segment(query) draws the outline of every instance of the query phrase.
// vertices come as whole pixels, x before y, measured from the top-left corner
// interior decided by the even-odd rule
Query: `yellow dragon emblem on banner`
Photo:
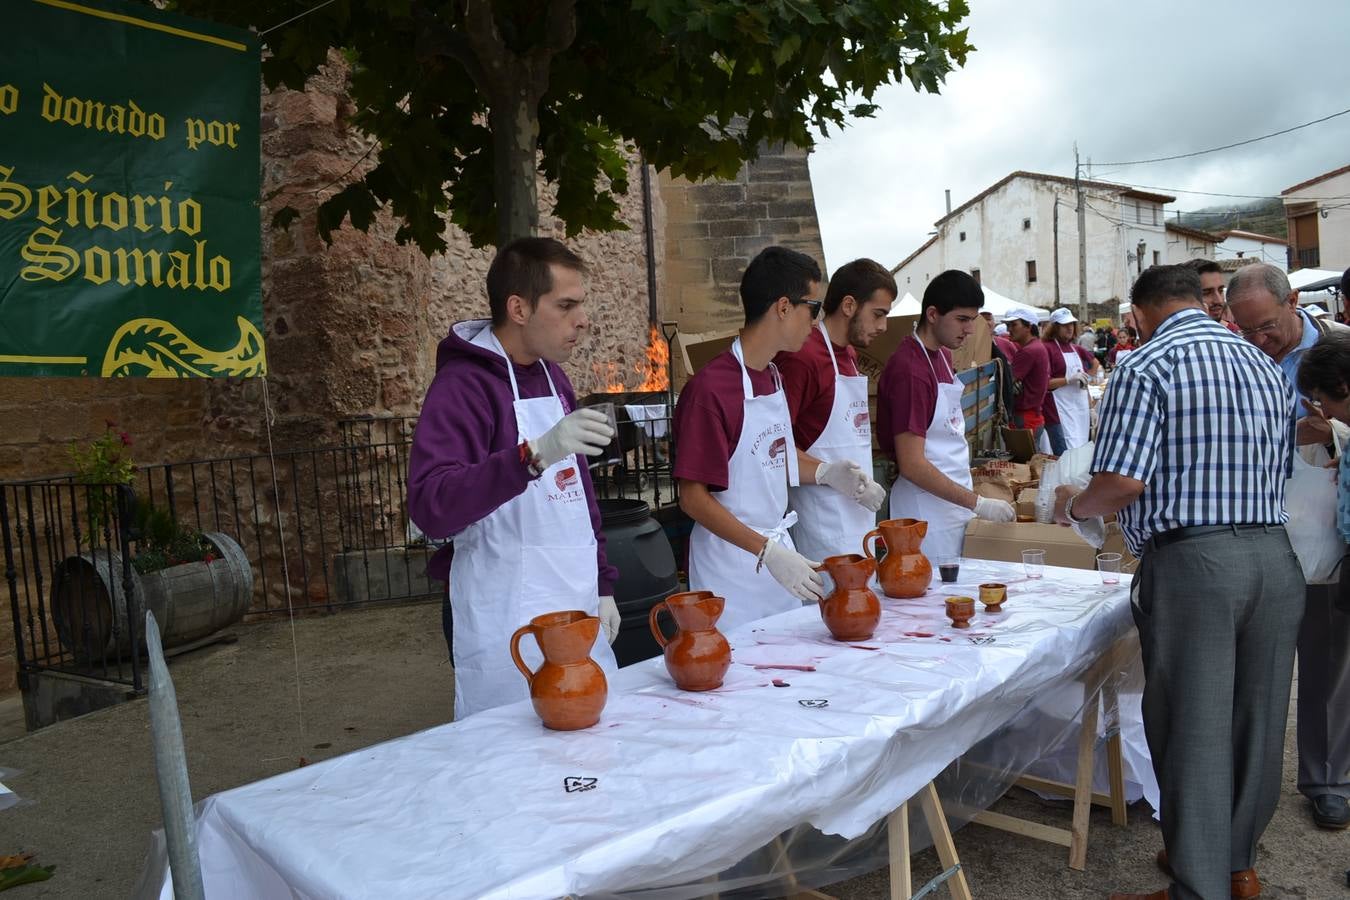
[[[156,377],[167,378],[257,376],[266,375],[265,341],[255,325],[243,317],[238,317],[239,338],[233,347],[222,351],[210,350],[193,341],[171,322],[153,318],[133,319],[120,326],[111,339],[102,364],[101,377]]]

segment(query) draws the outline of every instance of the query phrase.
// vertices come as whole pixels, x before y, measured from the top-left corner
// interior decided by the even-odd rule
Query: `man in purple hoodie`
[[[583,261],[557,240],[523,237],[501,248],[486,274],[491,320],[458,321],[438,347],[436,375],[426,395],[411,451],[408,491],[409,517],[429,536],[454,538],[453,567],[446,547],[432,559],[429,575],[450,580],[447,602],[453,617],[453,638],[447,633],[455,674],[455,715],[458,720],[483,709],[528,699],[528,685],[513,664],[509,650],[511,635],[537,615],[576,608],[601,617],[606,640],[597,640],[591,656],[610,673],[617,669],[611,646],[620,621],[612,594],[618,572],[607,563],[598,509],[584,454],[600,454],[614,435],[605,415],[594,409],[577,409],[573,388],[558,363],[568,359],[587,326]],[[542,660],[533,640],[523,640],[520,650],[533,670]]]

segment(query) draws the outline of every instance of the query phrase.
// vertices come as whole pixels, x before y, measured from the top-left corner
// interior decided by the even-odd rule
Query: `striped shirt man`
[[[1290,473],[1294,440],[1293,393],[1281,371],[1259,350],[1208,317],[1200,307],[1176,311],[1156,328],[1149,341],[1129,355],[1116,369],[1101,407],[1092,471],[1116,473],[1145,483],[1144,493],[1118,513],[1122,531],[1131,552],[1138,556],[1151,536],[1185,526],[1283,523],[1285,482]]]

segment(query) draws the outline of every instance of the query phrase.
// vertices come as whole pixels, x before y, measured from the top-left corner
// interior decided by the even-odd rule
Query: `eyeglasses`
[[[1253,337],[1257,335],[1268,335],[1274,333],[1278,328],[1280,324],[1278,320],[1274,320],[1251,329],[1244,329],[1239,331],[1238,334],[1245,339]]]
[[[811,312],[812,320],[818,317],[823,306],[823,300],[789,299],[793,306],[804,304],[808,306]]]

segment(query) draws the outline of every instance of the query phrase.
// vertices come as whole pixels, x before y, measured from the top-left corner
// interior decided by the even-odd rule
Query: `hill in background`
[[[1223,204],[1192,211],[1177,213],[1173,220],[1182,225],[1214,233],[1229,230],[1243,230],[1280,238],[1287,239],[1287,223],[1283,202],[1278,199],[1267,199],[1245,203]]]

